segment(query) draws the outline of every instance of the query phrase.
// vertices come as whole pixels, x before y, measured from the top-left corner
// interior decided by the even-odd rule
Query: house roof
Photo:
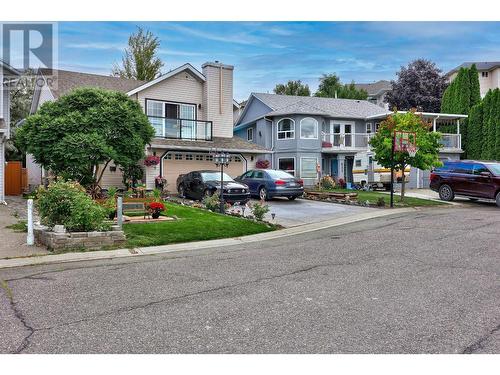
[[[358,89],[362,89],[366,91],[367,91],[368,95],[371,96],[376,96],[381,94],[382,93],[392,90],[392,86],[390,81],[386,80],[379,80],[379,81],[371,83],[358,83],[354,85]]]
[[[466,68],[470,68],[474,63],[479,71],[488,71],[496,68],[500,68],[500,61],[495,61],[497,62],[465,62],[460,65],[457,67],[449,71],[446,75],[450,75],[458,71],[462,67]]]
[[[186,140],[168,139],[154,138],[150,147],[175,150],[209,151],[215,149],[227,151],[252,153],[259,154],[272,152],[271,151],[254,143],[248,142],[241,138],[237,137],[228,138],[214,137],[212,141],[194,141]]]
[[[136,80],[117,77],[86,73],[62,70],[51,70],[54,72],[53,76],[55,80],[49,87],[55,99],[56,99],[74,89],[82,87],[96,87],[104,89],[119,91],[126,93],[135,88],[141,86],[145,82]],[[50,74],[51,71],[47,69],[41,69],[40,73],[46,77]]]
[[[333,117],[344,118],[357,118],[364,119],[366,117],[388,112],[384,109],[366,100],[342,99],[315,97],[279,95],[275,94],[253,93],[252,95],[261,101],[273,110],[265,116],[274,116],[280,114],[316,114]]]
[[[18,76],[22,74],[17,70],[2,60],[0,58],[0,67],[2,67],[4,71],[5,70],[6,70],[12,74]]]

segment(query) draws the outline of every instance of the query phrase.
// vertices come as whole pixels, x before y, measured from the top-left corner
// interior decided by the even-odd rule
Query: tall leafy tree
[[[130,36],[128,42],[128,46],[125,50],[122,59],[122,66],[115,64],[112,70],[112,75],[124,78],[148,81],[155,79],[161,74],[161,70],[163,63],[157,55],[157,51],[160,45],[160,40],[149,31],[145,31],[138,26],[138,31]]]
[[[299,80],[295,81],[291,80],[284,84],[277,84],[273,90],[275,94],[283,95],[302,96],[310,96],[311,94],[308,84],[304,84]]]
[[[412,158],[407,152],[395,152],[394,161],[394,169],[402,172],[402,178],[401,201],[404,201],[405,191],[405,170],[408,165],[414,167],[424,170],[428,170],[435,166],[440,166],[439,155],[439,151],[441,147],[440,141],[441,135],[437,132],[433,132],[429,131],[432,125],[424,121],[422,117],[416,114],[414,109],[406,113],[394,113],[381,123],[378,131],[370,140],[371,147],[375,153],[374,159],[381,165],[386,168],[390,168],[392,162],[391,157],[393,137],[394,131],[414,132],[416,136],[416,144],[418,148],[416,155]]]
[[[391,109],[395,108],[398,110],[409,110],[412,108],[427,112],[439,112],[443,93],[447,85],[446,79],[442,74],[441,70],[431,61],[423,59],[418,59],[409,63],[407,67],[402,66],[400,71],[397,74],[397,81],[391,81],[392,86],[392,90],[386,94],[386,101]]]
[[[28,117],[17,133],[18,141],[24,151],[33,155],[36,162],[59,177],[75,180],[93,191],[97,189],[106,168],[110,162],[124,169],[136,163],[144,156],[145,145],[153,138],[154,131],[138,102],[127,97],[124,93],[93,88],[79,88],[56,100],[44,103],[36,114]]]
[[[351,99],[366,100],[368,96],[367,90],[361,89],[357,89],[353,81],[349,84],[342,84],[339,77],[335,74],[324,74],[320,79],[320,83],[317,91],[314,95],[318,97],[340,98]]]

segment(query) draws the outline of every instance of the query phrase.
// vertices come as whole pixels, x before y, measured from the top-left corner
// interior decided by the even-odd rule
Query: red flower
[[[159,202],[152,202],[149,204],[149,208],[152,210],[163,211],[165,210],[165,207],[163,203]]]
[[[158,156],[154,155],[150,155],[145,158],[144,163],[145,166],[154,166],[159,164],[160,163],[160,159]]]

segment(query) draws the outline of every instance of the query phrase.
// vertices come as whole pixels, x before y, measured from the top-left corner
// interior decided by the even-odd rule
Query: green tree
[[[277,84],[273,90],[275,94],[283,95],[302,96],[310,96],[311,94],[310,90],[307,84],[302,84],[300,80],[295,81],[291,80],[284,84]]]
[[[441,112],[445,113],[464,114],[468,115],[472,107],[480,102],[480,94],[478,72],[474,63],[470,68],[461,67],[457,75],[443,94],[441,105]],[[468,135],[469,130],[474,124],[471,125],[469,119],[461,120],[461,129],[462,145],[465,152],[463,157],[470,157],[474,153],[473,148],[474,141],[472,141]],[[440,130],[444,132],[454,132],[453,125],[441,128]],[[477,133],[474,131],[470,130],[473,135]]]
[[[475,159],[480,159],[481,155],[483,126],[483,104],[480,102],[472,107],[469,112],[469,116],[468,121],[470,126],[469,137],[469,157]]]
[[[439,155],[441,134],[437,132],[433,132],[429,131],[431,124],[424,122],[423,118],[415,113],[415,109],[405,113],[394,113],[381,123],[378,132],[370,139],[370,144],[375,153],[374,159],[381,165],[386,168],[391,168],[391,156],[394,131],[402,131],[415,133],[418,150],[414,158],[405,152],[395,152],[394,161],[394,169],[402,172],[401,202],[404,200],[405,190],[405,170],[408,165],[423,170],[428,170],[435,166],[440,166]]]
[[[44,103],[35,115],[29,116],[17,133],[18,141],[24,151],[33,155],[36,162],[59,177],[77,181],[89,189],[97,189],[105,169],[112,160],[115,165],[125,168],[137,163],[144,155],[145,145],[153,138],[154,130],[138,102],[129,98],[123,93],[94,88],[79,88],[56,100]]]
[[[160,45],[160,40],[149,31],[145,31],[138,26],[138,31],[130,36],[128,42],[128,47],[125,49],[121,67],[115,64],[112,70],[112,75],[124,78],[148,81],[152,80],[161,75],[161,70],[163,63],[157,55],[157,50]]]
[[[340,98],[351,99],[366,100],[368,96],[367,90],[361,89],[358,90],[355,86],[354,81],[349,84],[342,84],[339,77],[335,74],[324,74],[320,79],[320,83],[318,89],[314,95],[318,97]]]

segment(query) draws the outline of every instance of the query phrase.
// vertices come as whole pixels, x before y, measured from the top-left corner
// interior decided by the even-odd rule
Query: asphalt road
[[[0,270],[3,286],[0,290],[0,352],[47,353],[500,353],[500,210],[490,204],[475,204],[467,207],[423,210],[266,242],[248,244],[244,247],[215,249],[188,253],[115,260]]]

